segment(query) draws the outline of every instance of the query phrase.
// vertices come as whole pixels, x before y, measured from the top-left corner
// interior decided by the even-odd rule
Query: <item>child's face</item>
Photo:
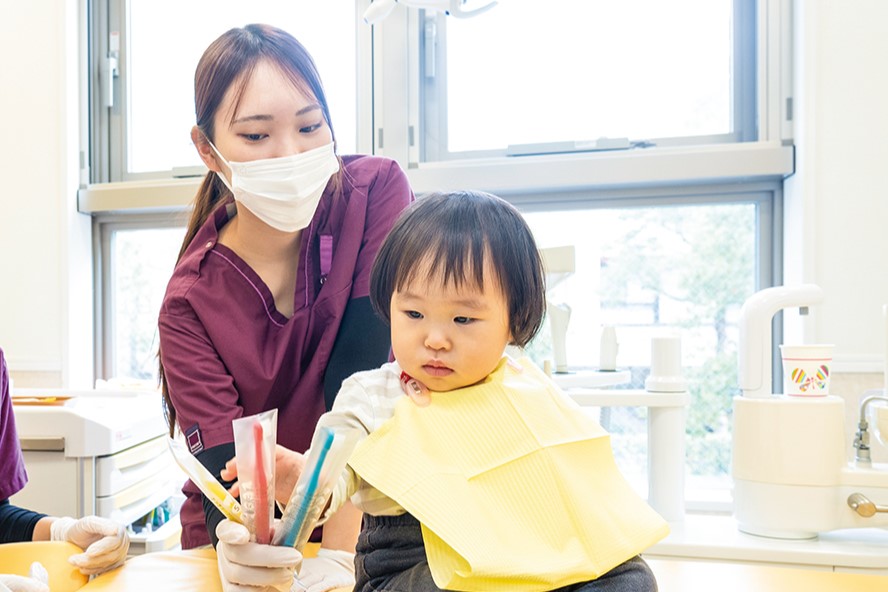
[[[499,287],[499,280],[485,260],[483,291],[467,282],[458,290],[452,285],[444,286],[440,275],[427,281],[422,269],[417,275],[417,279],[392,294],[390,309],[392,346],[395,358],[406,373],[423,383],[432,391],[447,391],[475,384],[490,374],[499,362],[511,338],[507,303]]]

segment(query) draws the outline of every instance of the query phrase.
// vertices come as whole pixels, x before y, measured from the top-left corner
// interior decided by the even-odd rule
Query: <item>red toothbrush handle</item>
[[[270,524],[268,506],[268,482],[264,462],[264,435],[261,423],[257,421],[253,427],[255,460],[254,487],[255,497],[254,501],[256,541],[262,544],[269,544],[271,540]]]

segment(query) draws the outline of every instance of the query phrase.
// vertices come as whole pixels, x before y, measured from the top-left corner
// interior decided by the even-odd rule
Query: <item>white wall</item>
[[[0,170],[2,174],[3,207],[0,211],[0,275],[3,295],[0,299],[0,341],[18,387],[37,381],[41,386],[88,386],[93,376],[90,241],[90,220],[75,212],[79,179],[78,54],[78,2],[67,0],[34,0],[7,4],[0,22],[0,108],[4,121],[4,139],[0,146]]]
[[[786,216],[785,283],[813,282],[825,289],[825,302],[814,309],[803,329],[804,341],[836,343],[834,371],[882,372],[885,353],[885,324],[881,306],[888,301],[888,147],[888,75],[883,62],[888,53],[888,3],[883,0],[796,0],[794,5],[796,28],[795,46],[796,174],[786,182]]]
[[[815,282],[825,289],[826,299],[798,329],[801,339],[837,344],[835,370],[881,372],[886,347],[882,303],[888,303],[888,202],[888,80],[883,61],[888,52],[888,2],[881,0],[796,0],[795,130],[797,149],[797,173],[786,182],[786,283]],[[0,21],[0,107],[6,130],[0,149],[4,206],[0,212],[0,273],[3,296],[0,300],[0,341],[20,386],[29,377],[45,385],[88,386],[92,372],[92,325],[89,220],[73,211],[79,178],[78,127],[79,73],[77,67],[77,3],[70,0],[34,0],[14,3]]]

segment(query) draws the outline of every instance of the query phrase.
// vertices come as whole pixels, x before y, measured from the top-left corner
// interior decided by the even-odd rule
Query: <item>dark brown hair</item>
[[[378,251],[371,273],[370,297],[375,311],[390,322],[390,305],[392,294],[417,278],[419,263],[428,261],[431,265],[421,267],[428,273],[426,279],[442,277],[445,285],[461,286],[468,283],[481,288],[484,284],[483,269],[486,256],[497,276],[509,310],[509,325],[514,344],[523,347],[535,336],[541,325],[545,310],[545,285],[542,261],[533,236],[524,219],[514,206],[492,194],[470,191],[436,193],[420,198],[401,215]]]
[[[327,100],[318,71],[312,58],[303,45],[287,32],[265,24],[251,24],[241,28],[234,28],[224,33],[207,47],[196,68],[194,82],[194,97],[197,128],[208,140],[213,141],[215,134],[214,119],[229,88],[236,84],[235,112],[245,87],[258,63],[264,59],[277,66],[304,95],[316,98],[335,141]],[[192,212],[178,257],[181,258],[200,228],[230,193],[215,173],[210,171],[205,177],[196,195]],[[162,360],[159,352],[159,378],[171,435],[175,431],[176,414],[170,398]],[[329,182],[338,190],[342,185],[342,165],[339,170]]]

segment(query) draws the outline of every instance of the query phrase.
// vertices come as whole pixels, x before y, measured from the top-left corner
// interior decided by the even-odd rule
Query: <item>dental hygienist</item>
[[[376,367],[387,361],[391,341],[385,324],[373,313],[368,296],[370,268],[377,250],[399,213],[414,199],[405,175],[394,161],[376,156],[337,156],[328,107],[317,69],[306,49],[288,33],[266,25],[251,25],[226,32],[208,47],[197,66],[195,77],[196,124],[191,137],[209,172],[198,192],[185,240],[159,314],[161,378],[172,429],[178,426],[193,454],[216,476],[235,453],[231,420],[274,408],[278,409],[278,443],[299,452],[307,449],[318,418],[330,407],[343,379],[357,371]],[[354,584],[353,551],[360,525],[360,512],[348,506],[325,525],[319,557],[305,560],[298,574],[312,592]],[[222,517],[190,481],[183,489],[187,499],[181,511],[183,549],[209,544]],[[237,562],[237,547],[224,540],[217,547],[223,584]]]
[[[2,349],[0,349],[0,468],[0,543],[50,540],[71,542],[85,551],[70,557],[69,562],[85,574],[97,574],[121,565],[125,561],[129,545],[129,538],[123,525],[108,519],[92,516],[76,519],[68,517],[53,517],[12,505],[9,501],[10,497],[24,488],[27,482],[27,475],[17,436],[9,389],[8,371]],[[0,574],[0,590],[50,590],[45,584],[32,579],[19,576]],[[0,544],[0,557],[4,552]]]

